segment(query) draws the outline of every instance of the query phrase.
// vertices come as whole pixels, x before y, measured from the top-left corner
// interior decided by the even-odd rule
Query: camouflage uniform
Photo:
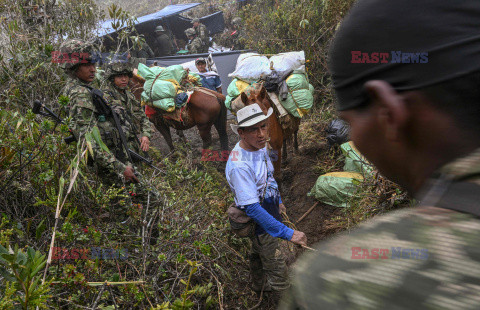
[[[203,43],[204,45],[208,46],[209,44],[208,31],[205,25],[201,23],[196,27],[194,27],[197,37],[199,37]]]
[[[127,116],[132,118],[131,119],[137,132],[143,137],[143,136],[151,138],[151,124],[146,115],[143,108],[131,92],[127,89],[123,92],[117,88],[111,80],[109,80],[104,84],[104,88],[102,90],[104,93],[104,98],[109,102],[116,102],[121,104],[121,106],[125,108],[127,112]]]
[[[280,309],[478,309],[480,304],[480,225],[478,208],[480,199],[480,148],[469,155],[447,164],[438,171],[421,192],[418,207],[396,211],[368,222],[352,233],[345,234],[319,246],[320,252],[310,253],[301,259],[296,268],[296,278]],[[461,213],[452,210],[463,210],[466,205],[476,212]]]
[[[195,37],[187,46],[189,53],[194,54],[203,53],[207,52],[207,50],[203,44],[201,39],[199,37]]]
[[[155,55],[157,57],[172,55],[172,51],[174,50],[172,42],[169,36],[165,33],[161,33],[160,35],[156,36],[154,45]]]
[[[231,37],[232,44],[231,45],[234,51],[235,50],[241,50],[245,47],[244,46],[242,42],[244,34],[243,35],[243,30],[241,29],[241,25],[242,21],[241,18],[237,17],[232,20],[233,28],[233,30],[230,35]]]
[[[150,46],[145,41],[140,49],[138,48],[132,49],[130,53],[132,58],[139,58],[146,59],[155,57],[154,53]]]
[[[92,134],[98,130],[100,134],[101,142],[93,138],[92,145],[94,153],[94,162],[99,171],[99,175],[104,176],[106,180],[121,184],[123,180],[123,173],[127,165],[134,165],[128,161],[128,157],[121,143],[120,136],[116,127],[112,116],[101,115],[93,103],[91,92],[88,88],[89,85],[77,78],[69,77],[62,95],[69,97],[69,115],[72,119],[70,127],[79,142],[84,138],[86,133]],[[128,111],[118,102],[110,102],[119,116],[120,122],[128,142],[130,148],[139,152],[135,134],[132,130],[128,115]],[[103,142],[108,149],[102,148],[101,143]],[[116,159],[121,157],[122,161]]]

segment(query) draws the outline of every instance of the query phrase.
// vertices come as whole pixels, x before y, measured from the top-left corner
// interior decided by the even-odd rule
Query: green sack
[[[164,80],[174,80],[180,83],[183,78],[186,74],[186,72],[181,65],[173,65],[162,69],[157,79]]]
[[[374,168],[361,153],[357,150],[352,141],[350,141],[345,143],[340,146],[342,151],[345,156],[345,164],[343,168],[344,171],[350,171],[359,173],[365,176],[373,173]]]
[[[359,184],[363,181],[363,177],[361,174],[353,172],[332,172],[320,176],[311,190],[307,195],[311,196],[324,203],[338,207],[348,207],[348,202],[355,193]]]
[[[174,98],[163,98],[165,99],[156,100],[152,102],[152,104],[153,106],[164,110],[168,112],[171,112],[175,110],[175,102]]]
[[[153,106],[169,112],[175,108],[175,104],[174,99],[178,91],[178,86],[186,73],[186,72],[181,65],[175,65],[164,68],[160,67],[148,67],[143,64],[139,64],[138,71],[139,75],[146,79],[143,87],[144,89],[141,95],[142,100]]]
[[[314,90],[313,86],[309,83],[305,73],[298,71],[294,71],[286,80],[289,92],[285,100],[280,101],[282,105],[289,113],[298,118],[302,117],[309,112],[313,105],[314,98],[313,97]]]
[[[227,94],[225,102],[226,107],[230,110],[231,110],[231,101],[237,98],[250,84],[246,82],[236,78],[234,78],[227,88]]]

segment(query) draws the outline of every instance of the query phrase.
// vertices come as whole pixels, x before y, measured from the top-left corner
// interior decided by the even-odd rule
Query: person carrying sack
[[[228,211],[233,231],[238,235],[244,237],[250,237],[252,244],[250,259],[250,265],[254,291],[277,291],[281,291],[289,287],[287,269],[284,258],[279,248],[278,237],[300,245],[307,245],[307,239],[304,233],[290,228],[281,223],[281,213],[287,210],[282,202],[277,183],[273,177],[273,166],[266,147],[268,132],[267,119],[274,113],[271,107],[266,116],[257,103],[241,108],[237,113],[238,125],[231,125],[233,131],[239,135],[241,139],[236,145],[230,154],[226,167],[226,178],[235,196],[235,207],[231,207]]]

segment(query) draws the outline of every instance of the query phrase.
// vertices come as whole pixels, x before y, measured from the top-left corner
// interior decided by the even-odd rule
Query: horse
[[[150,120],[162,135],[167,143],[171,151],[175,150],[170,131],[170,127],[177,129],[177,133],[184,139],[186,139],[181,131],[197,126],[203,143],[203,148],[206,149],[210,147],[212,143],[211,129],[212,125],[216,128],[220,138],[221,150],[228,150],[228,137],[226,129],[227,113],[225,103],[225,96],[217,92],[201,87],[196,87],[187,104],[185,109],[182,113],[182,121],[166,118],[165,111],[155,108],[156,113],[148,116]],[[132,92],[139,101],[145,80],[136,74],[134,74],[131,80],[133,85]]]
[[[244,91],[240,95],[241,101],[245,106],[257,103],[266,115],[269,108],[273,108],[274,112],[268,119],[269,137],[269,143],[274,152],[273,160],[275,178],[280,181],[281,177],[281,170],[282,158],[286,161],[287,155],[287,139],[288,141],[293,134],[294,138],[294,146],[295,152],[298,152],[298,142],[297,137],[300,121],[299,119],[293,117],[293,122],[291,128],[283,129],[278,117],[278,111],[269,96],[265,88],[262,85],[259,90],[257,89],[251,91],[248,96]],[[283,157],[282,154],[282,147],[283,149]]]

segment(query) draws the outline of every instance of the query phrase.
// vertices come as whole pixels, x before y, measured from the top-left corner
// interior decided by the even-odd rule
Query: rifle
[[[151,167],[160,172],[165,172],[154,165],[153,166],[153,161],[145,151],[147,158],[142,156],[129,148],[125,134],[122,129],[118,115],[114,110],[105,100],[103,96],[103,92],[99,90],[94,88],[90,88],[92,96],[92,100],[94,104],[97,109],[101,114],[110,115],[113,117],[115,125],[118,131],[122,145],[127,154],[129,160],[133,163],[133,159],[137,160],[142,161]],[[137,142],[140,146],[140,143],[138,139],[136,130],[134,129]],[[129,122],[133,125],[133,122]]]
[[[122,145],[125,149],[131,163],[134,157],[137,161],[143,161],[149,166],[160,172],[164,171],[154,165],[152,159],[144,157],[129,148],[127,144],[126,138],[121,127],[120,122],[116,113],[105,101],[103,94],[100,90],[91,88],[92,98],[97,109],[101,114],[105,114],[109,115],[111,114],[114,119],[116,127],[119,132],[122,141]],[[35,100],[32,109],[32,113],[52,118],[56,123],[60,124],[64,124],[64,121],[50,109],[44,105],[38,100]],[[71,136],[64,138],[65,143],[69,144],[78,140],[70,129]],[[97,106],[100,101],[101,106]],[[97,103],[94,101],[97,100]]]
[[[44,105],[38,100],[35,100],[33,104],[32,111],[35,114],[44,116],[52,118],[57,124],[64,124],[64,121],[50,109]],[[72,131],[69,129],[71,136],[67,137],[64,138],[65,144],[69,144],[76,141],[76,138]],[[41,110],[43,109],[44,111]]]

